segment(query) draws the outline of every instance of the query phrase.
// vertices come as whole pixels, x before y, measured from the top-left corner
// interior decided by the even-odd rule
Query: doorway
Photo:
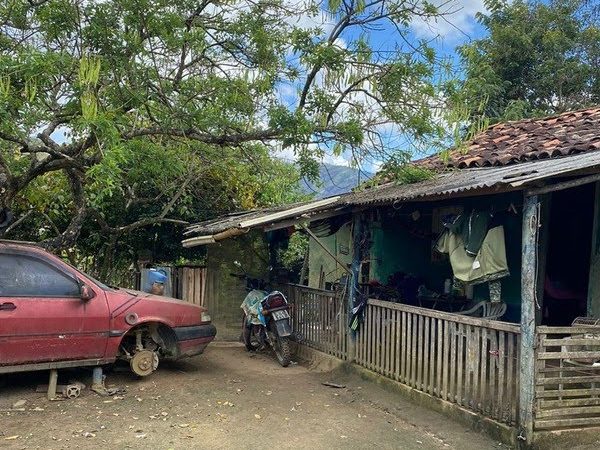
[[[594,183],[551,193],[549,220],[549,233],[546,257],[545,275],[542,281],[544,289],[542,324],[554,326],[569,326],[576,317],[586,315],[593,227],[595,188]]]

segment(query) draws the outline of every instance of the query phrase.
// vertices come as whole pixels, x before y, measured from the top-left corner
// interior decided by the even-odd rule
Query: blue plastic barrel
[[[164,270],[150,269],[148,273],[148,281],[150,286],[155,283],[165,284],[167,280],[167,276]]]

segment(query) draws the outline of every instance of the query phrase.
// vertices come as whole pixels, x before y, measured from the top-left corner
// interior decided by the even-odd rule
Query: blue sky
[[[476,19],[477,13],[486,12],[483,0],[433,0],[440,8],[440,12],[446,13],[443,17],[435,20],[426,21],[419,19],[413,21],[410,27],[409,41],[414,44],[421,40],[428,41],[430,46],[434,48],[438,57],[451,59],[454,63],[458,63],[456,56],[456,47],[471,40],[480,38],[485,35],[485,31]],[[368,39],[373,49],[378,50],[391,50],[400,44],[404,44],[397,32],[391,24],[387,24],[383,28],[368,32]],[[321,22],[331,21],[322,26],[325,34],[332,29],[331,20],[323,11],[319,17],[300,17],[296,25],[311,27]],[[350,165],[351,154],[333,155],[330,151],[325,150],[326,154],[322,162],[340,165]],[[297,103],[297,86],[290,85],[281,89],[280,94],[285,103],[292,107]],[[364,171],[375,172],[383,160],[364,160],[361,165]],[[289,160],[294,159],[293,150],[287,149],[280,153],[282,157]],[[342,39],[350,40],[356,37],[356,31],[348,30],[346,35],[342,34]],[[390,131],[390,138],[395,139],[399,142],[403,140],[402,135]]]
[[[415,40],[422,39],[429,40],[439,55],[453,57],[457,46],[484,35],[484,28],[476,21],[476,13],[486,12],[483,0],[436,0],[432,2],[441,6],[439,12],[444,13],[442,17],[435,20],[426,21],[417,19],[412,22],[411,27],[412,36]],[[384,43],[394,43],[388,41],[388,37],[395,31],[389,26],[385,31],[378,33],[372,33],[372,40],[375,46],[379,42]]]

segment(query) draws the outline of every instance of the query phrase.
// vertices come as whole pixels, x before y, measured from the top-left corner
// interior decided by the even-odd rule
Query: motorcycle
[[[248,351],[255,351],[269,347],[273,350],[280,365],[287,368],[291,361],[291,350],[290,341],[292,337],[291,317],[289,312],[290,307],[284,294],[278,291],[273,291],[269,293],[266,289],[266,283],[262,280],[249,277],[245,275],[231,274],[231,275],[245,280],[248,293],[241,305],[244,314],[242,322],[242,335],[243,341]]]

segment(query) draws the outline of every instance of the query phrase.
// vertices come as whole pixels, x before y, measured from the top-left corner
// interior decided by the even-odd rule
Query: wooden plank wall
[[[600,425],[600,329],[582,326],[574,327],[554,327],[540,326],[537,333],[538,347],[536,358],[536,380],[534,426],[536,430],[558,430],[575,427],[582,428]]]
[[[518,326],[502,322],[485,320],[405,305],[369,299],[364,323],[357,335],[356,352],[356,363],[366,368],[419,390],[469,409],[496,420],[512,425],[517,422],[520,334]]]
[[[178,269],[180,270],[181,296],[183,300],[201,306],[207,306],[205,301],[206,297],[207,269],[203,267],[185,267]]]
[[[298,285],[289,285],[287,291],[288,301],[292,306],[292,312],[293,329],[296,335],[296,340],[300,343],[345,360],[348,354],[347,315],[346,300],[332,291],[311,288]]]

